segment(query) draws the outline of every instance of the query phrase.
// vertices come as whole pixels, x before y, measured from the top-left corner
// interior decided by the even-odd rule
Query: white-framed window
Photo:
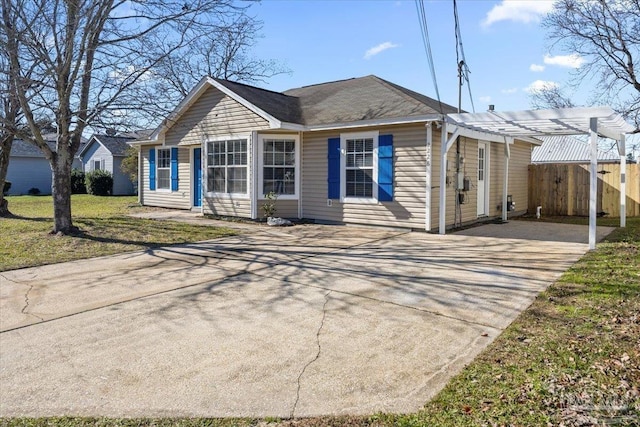
[[[170,148],[158,148],[157,151],[156,174],[156,178],[157,182],[156,188],[159,190],[171,190],[171,152]]]
[[[378,165],[377,156],[379,131],[369,132],[341,134],[341,199],[345,202],[376,202],[378,195]]]
[[[206,193],[225,194],[237,194],[248,195],[248,138],[230,138],[206,142],[206,168],[207,172],[206,189]]]
[[[101,170],[102,168],[102,160],[98,159],[99,160],[93,160],[93,169],[91,170]]]
[[[259,192],[263,196],[271,192],[277,194],[279,199],[296,199],[298,196],[298,190],[300,181],[299,158],[300,154],[299,145],[299,139],[297,135],[260,135],[259,140],[260,152],[259,150],[260,172]]]

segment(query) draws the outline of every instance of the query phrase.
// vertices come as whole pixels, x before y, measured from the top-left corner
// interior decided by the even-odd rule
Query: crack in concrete
[[[288,265],[294,261],[298,262],[304,260],[334,253],[394,238],[407,233],[406,231],[399,231],[399,232],[357,244],[340,247],[333,251],[326,253],[314,254],[302,256],[293,260],[287,260],[283,262],[274,262],[262,267],[251,271],[244,269],[232,274],[226,276],[226,279],[237,277],[247,274],[258,275],[255,273],[282,265]],[[49,322],[66,318],[85,313],[147,298],[170,293],[184,289],[196,287],[209,283],[208,279],[203,281],[184,286],[178,286],[173,288],[125,299],[97,307],[93,307],[75,312],[45,319],[32,315],[43,322]],[[0,329],[0,334],[11,331],[26,328],[33,324],[27,324],[8,328],[4,330]],[[7,279],[7,280],[25,286],[29,285]],[[32,277],[38,277],[37,273]],[[4,277],[1,273],[0,277]]]
[[[29,284],[29,288],[26,292],[24,298],[25,304],[21,311],[22,314],[32,316],[40,320],[40,321],[44,321],[44,318],[43,318],[32,313],[27,313],[26,310],[28,309],[29,305],[29,294],[32,290],[34,286]]]
[[[314,358],[311,360],[304,366],[297,379],[297,385],[296,398],[294,403],[290,414],[290,418],[294,418],[295,411],[300,398],[301,381],[302,377],[309,366],[318,360],[320,356],[321,352],[320,335],[325,323],[326,315],[326,307],[329,301],[329,296],[332,291],[330,291],[325,294],[325,301],[323,305],[322,312],[322,317],[320,325],[316,333],[316,344],[318,348],[317,352]]]
[[[0,273],[0,277],[8,282],[11,282],[20,285],[27,286],[27,285],[20,282],[18,282],[14,280],[7,278],[4,274]]]
[[[332,291],[341,294],[369,300],[379,303],[391,305],[434,315],[440,317],[442,317],[458,321],[462,323],[486,327],[501,330],[505,329],[488,323],[478,322],[442,313],[438,311],[423,308],[399,303],[356,293],[339,290],[331,290]],[[293,281],[291,282],[300,286],[324,290],[330,290],[327,286],[322,286],[310,284],[304,284]]]

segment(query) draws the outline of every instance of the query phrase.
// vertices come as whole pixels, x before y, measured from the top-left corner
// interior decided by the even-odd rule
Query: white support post
[[[597,129],[597,118],[590,118],[590,144],[591,148],[590,153],[590,187],[589,210],[589,249],[592,250],[596,248],[596,232],[597,210],[597,142],[598,138]]]
[[[249,184],[251,197],[250,203],[251,219],[258,219],[258,192],[259,192],[257,179],[258,159],[258,134],[256,130],[251,133],[250,154],[251,164],[249,170]]]
[[[425,231],[431,231],[431,213],[432,169],[432,147],[433,137],[432,122],[427,122],[426,125],[425,163]]]
[[[440,177],[439,200],[439,234],[445,235],[446,219],[446,178],[447,170],[446,172],[447,153],[448,149],[447,144],[447,126],[446,119],[443,119],[441,131],[441,142],[440,165]]]
[[[626,145],[625,135],[622,133],[621,138],[618,142],[617,140],[620,157],[620,227],[626,227],[626,148],[625,143]]]
[[[504,163],[503,184],[502,207],[502,221],[507,223],[508,217],[507,203],[508,197],[508,174],[510,154],[510,149],[509,145],[513,138],[504,137]]]

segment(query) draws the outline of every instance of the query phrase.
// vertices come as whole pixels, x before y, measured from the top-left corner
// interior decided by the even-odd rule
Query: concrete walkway
[[[246,234],[207,242],[0,273],[0,416],[90,415],[95,416],[302,416],[416,411],[497,336],[535,297],[588,249],[585,243],[454,235],[443,236],[371,228],[305,225],[277,230],[251,224],[227,224],[241,228]],[[546,224],[538,224],[536,237],[558,233]],[[508,223],[516,233],[519,222]]]

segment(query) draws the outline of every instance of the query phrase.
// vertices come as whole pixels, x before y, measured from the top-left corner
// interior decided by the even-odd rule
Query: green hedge
[[[85,174],[85,181],[86,189],[87,193],[93,195],[104,196],[111,195],[113,188],[113,178],[111,173],[107,171],[103,170],[95,170]]]
[[[86,194],[87,192],[85,181],[85,174],[82,170],[78,169],[73,169],[71,173],[71,188],[72,194]]]

